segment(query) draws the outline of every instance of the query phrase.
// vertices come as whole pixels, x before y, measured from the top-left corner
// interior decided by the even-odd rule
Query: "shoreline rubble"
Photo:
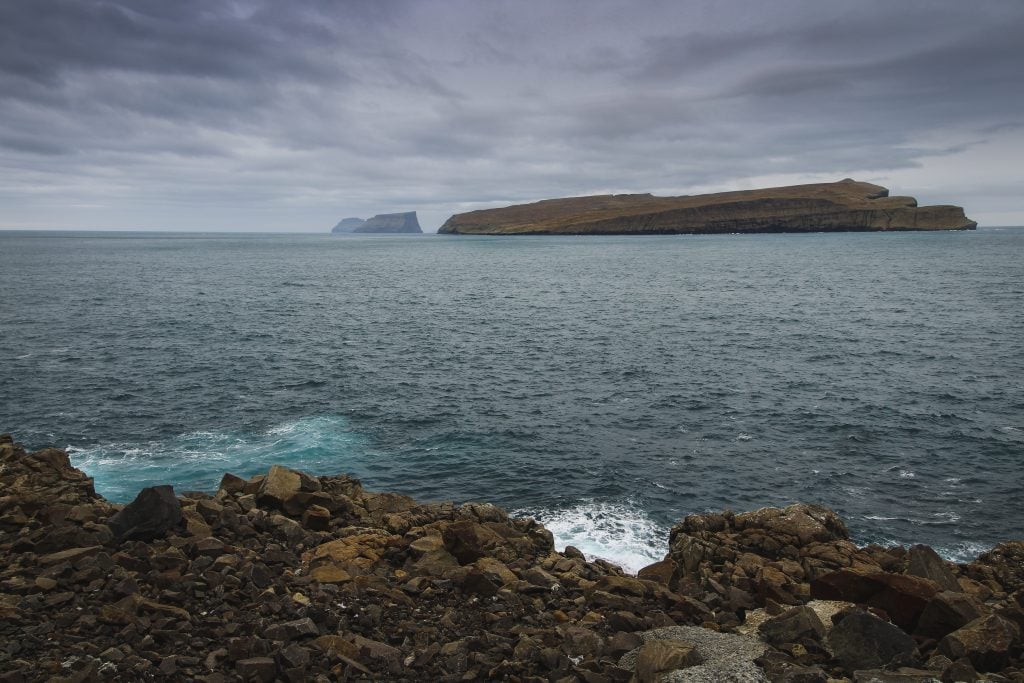
[[[71,466],[66,451],[50,448],[29,453],[8,435],[0,435],[0,681],[65,680],[335,681],[546,681],[598,683],[665,681],[1024,681],[1021,632],[1024,627],[1024,541],[1004,542],[967,565],[945,562],[928,547],[855,546],[837,514],[816,504],[688,516],[672,528],[667,557],[631,576],[606,561],[589,561],[573,547],[556,553],[550,532],[532,519],[515,519],[489,503],[421,503],[400,494],[370,492],[346,475],[315,477],[278,466],[248,481],[227,473],[213,495],[153,486],[125,507],[96,495],[91,478]]]

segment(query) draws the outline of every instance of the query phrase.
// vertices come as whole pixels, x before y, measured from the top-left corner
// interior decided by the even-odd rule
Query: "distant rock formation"
[[[945,205],[919,207],[913,197],[890,197],[888,188],[847,179],[837,182],[676,197],[656,197],[650,194],[596,196],[554,199],[503,208],[482,210],[453,215],[437,232],[444,234],[691,234],[939,230],[966,230],[976,228],[977,223],[967,218],[961,207]]]
[[[354,232],[365,224],[366,220],[359,218],[351,217],[342,219],[337,225],[335,225],[331,232],[336,234],[341,233],[350,233]]]
[[[360,226],[352,232],[359,233],[423,233],[418,221],[416,211],[403,213],[381,214],[376,215],[366,221]]]

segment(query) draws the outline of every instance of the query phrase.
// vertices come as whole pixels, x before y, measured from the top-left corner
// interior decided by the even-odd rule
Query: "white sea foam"
[[[636,505],[605,502],[584,502],[567,508],[514,511],[515,516],[533,516],[554,534],[556,549],[561,550],[570,545],[580,550],[590,559],[602,559],[613,563],[634,574],[643,567],[663,559],[667,551],[668,529],[658,524]]]
[[[198,431],[143,443],[109,443],[87,448],[69,447],[72,463],[94,478],[97,491],[109,499],[118,502],[130,500],[144,487],[159,484],[171,484],[178,490],[213,490],[224,472],[229,471],[243,477],[266,471],[272,464],[281,464],[317,474],[335,473],[345,470],[351,459],[365,451],[359,436],[350,431],[346,419],[335,416],[315,416],[287,422],[261,432]]]
[[[947,560],[960,563],[967,563],[973,561],[981,554],[991,549],[991,545],[965,541],[949,545],[934,547],[935,551],[942,557]]]

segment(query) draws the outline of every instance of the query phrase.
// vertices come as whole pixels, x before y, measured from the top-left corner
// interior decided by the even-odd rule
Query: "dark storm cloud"
[[[847,6],[798,0],[777,3],[577,2],[278,2],[270,0],[23,0],[0,4],[0,199],[21,210],[5,217],[3,227],[49,223],[65,202],[94,207],[75,225],[233,227],[210,219],[249,207],[262,213],[248,227],[281,227],[282,215],[296,228],[319,228],[343,215],[419,208],[428,227],[454,211],[495,203],[611,191],[683,192],[695,188],[725,188],[774,179],[790,181],[847,176],[907,179],[940,192],[961,182],[942,160],[967,155],[991,162],[974,174],[976,184],[1007,187],[1006,150],[1024,151],[1024,40],[1024,4],[1014,2],[863,2]],[[150,221],[156,205],[171,226]],[[969,204],[970,196],[944,198]]]

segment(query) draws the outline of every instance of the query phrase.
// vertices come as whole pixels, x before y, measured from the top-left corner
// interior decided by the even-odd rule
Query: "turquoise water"
[[[822,502],[841,512],[859,541],[932,543],[950,557],[963,557],[1021,533],[1024,443],[1024,229],[982,230],[978,232],[627,237],[487,237],[72,233],[0,233],[0,382],[0,428],[30,446],[66,445],[108,498],[127,501],[145,484],[172,483],[179,489],[213,489],[224,470],[248,476],[276,462],[318,473],[351,472],[373,489],[399,491],[423,499],[485,500],[541,517],[561,540],[635,567],[661,556],[669,525],[684,514],[728,507],[739,510],[798,501]]]

